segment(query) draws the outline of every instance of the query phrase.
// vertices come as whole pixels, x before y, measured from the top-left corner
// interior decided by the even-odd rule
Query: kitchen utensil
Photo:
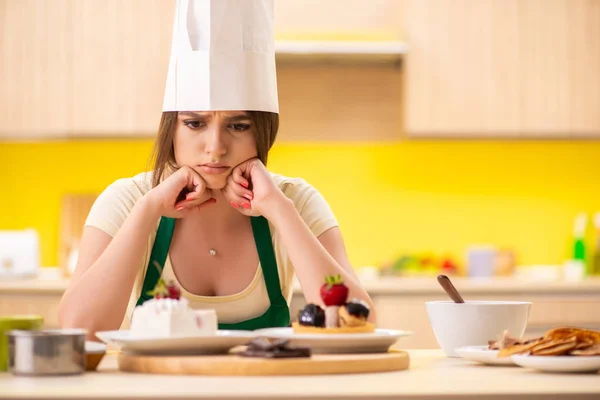
[[[60,329],[56,330],[41,330],[33,331],[15,330],[7,332],[9,346],[9,371],[16,375],[65,375],[80,374],[85,371],[85,343],[86,331],[81,329]]]
[[[446,275],[440,275],[436,278],[442,287],[446,292],[451,299],[456,303],[464,303],[463,299],[455,287],[450,280]]]
[[[60,232],[58,242],[58,264],[63,270],[64,276],[69,277],[73,274],[78,253],[79,243],[84,225],[90,210],[98,196],[99,195],[91,193],[89,194],[65,194],[61,200],[59,223]]]
[[[254,376],[277,375],[309,375],[367,373],[402,370],[409,368],[409,355],[401,350],[387,353],[371,354],[333,355],[313,355],[307,358],[296,358],[274,359],[245,357],[234,355],[206,356],[179,356],[175,357],[165,356],[147,356],[121,353],[118,359],[119,369],[123,371],[164,374],[210,375],[215,376]]]
[[[497,340],[506,329],[512,337],[521,338],[525,331],[531,306],[531,302],[489,301],[469,301],[459,304],[449,301],[432,301],[426,303],[426,309],[432,329],[440,346],[449,357],[460,357],[455,349],[466,346],[487,346],[489,340]]]
[[[0,317],[0,371],[8,371],[8,338],[6,335],[7,332],[13,330],[40,330],[43,326],[43,317],[38,315],[5,315]]]

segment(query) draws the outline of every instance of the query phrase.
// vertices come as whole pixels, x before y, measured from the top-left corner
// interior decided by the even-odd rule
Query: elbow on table
[[[58,310],[58,321],[61,329],[82,329],[86,331],[86,340],[97,341],[99,340],[95,335],[97,331],[109,330],[105,327],[90,313],[78,311],[66,305],[61,303]]]

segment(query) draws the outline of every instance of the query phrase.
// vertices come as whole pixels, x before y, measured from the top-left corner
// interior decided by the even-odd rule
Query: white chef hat
[[[175,18],[169,67],[162,111],[203,111],[236,110],[263,111],[278,113],[278,102],[274,44],[274,7],[273,0],[176,0]]]

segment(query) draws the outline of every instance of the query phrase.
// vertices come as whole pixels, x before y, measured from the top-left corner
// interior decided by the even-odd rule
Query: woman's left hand
[[[262,162],[256,158],[252,158],[236,166],[228,178],[226,186],[222,190],[225,197],[230,203],[235,208],[243,214],[249,216],[256,216],[265,215],[265,211],[275,206],[276,203],[285,199],[285,196],[272,180],[268,171]]]

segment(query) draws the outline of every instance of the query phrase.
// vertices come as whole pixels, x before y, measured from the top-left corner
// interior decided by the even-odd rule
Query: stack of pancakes
[[[516,354],[528,354],[538,356],[560,356],[564,355],[577,356],[589,356],[600,355],[600,332],[578,328],[566,327],[562,327],[547,331],[543,337],[532,339],[525,341],[521,341],[506,337],[497,342],[490,343],[490,348],[500,349],[498,357],[507,357]]]

